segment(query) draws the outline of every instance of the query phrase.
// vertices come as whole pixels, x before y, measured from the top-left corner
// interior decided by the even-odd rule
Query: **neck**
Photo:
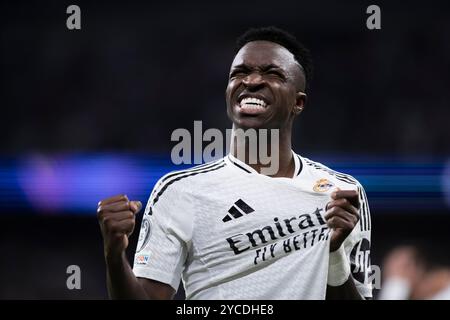
[[[272,130],[270,129],[265,130],[251,129],[248,130],[237,128],[233,125],[231,140],[230,151],[233,156],[250,166],[259,173],[274,177],[292,177],[295,169],[295,163],[292,155],[291,132],[289,128]]]

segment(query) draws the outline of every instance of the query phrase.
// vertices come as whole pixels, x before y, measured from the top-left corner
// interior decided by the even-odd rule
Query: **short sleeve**
[[[360,218],[359,222],[347,239],[345,240],[344,245],[345,250],[350,262],[352,275],[355,281],[356,287],[361,295],[366,298],[372,298],[372,270],[370,257],[371,237],[371,227],[370,212],[367,197],[363,187],[358,183],[357,189],[359,194],[360,206],[359,210]]]
[[[147,278],[168,284],[177,291],[187,257],[192,234],[192,219],[193,215],[191,202],[187,194],[180,185],[175,176],[172,179],[163,177],[155,186],[148,201],[142,220],[138,243],[135,254],[133,270],[137,277]]]

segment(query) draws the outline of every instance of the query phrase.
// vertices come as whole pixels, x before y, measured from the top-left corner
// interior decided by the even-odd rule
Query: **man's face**
[[[284,128],[302,110],[305,100],[304,90],[305,80],[299,65],[295,60],[293,55],[285,48],[275,43],[264,41],[252,41],[242,47],[235,57],[231,67],[228,85],[226,90],[227,112],[229,117],[237,128]]]

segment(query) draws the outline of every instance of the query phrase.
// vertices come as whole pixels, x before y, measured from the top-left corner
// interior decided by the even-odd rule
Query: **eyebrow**
[[[266,71],[270,69],[278,69],[283,70],[280,66],[273,64],[263,64],[265,65],[258,66],[258,68],[264,71]],[[253,68],[244,63],[237,65],[232,68],[234,69],[251,69]]]

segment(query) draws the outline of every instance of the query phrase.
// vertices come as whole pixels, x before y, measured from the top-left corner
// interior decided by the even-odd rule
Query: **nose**
[[[254,72],[253,72],[249,74],[243,79],[243,83],[246,87],[253,88],[258,87],[264,83],[264,80],[260,73]]]

